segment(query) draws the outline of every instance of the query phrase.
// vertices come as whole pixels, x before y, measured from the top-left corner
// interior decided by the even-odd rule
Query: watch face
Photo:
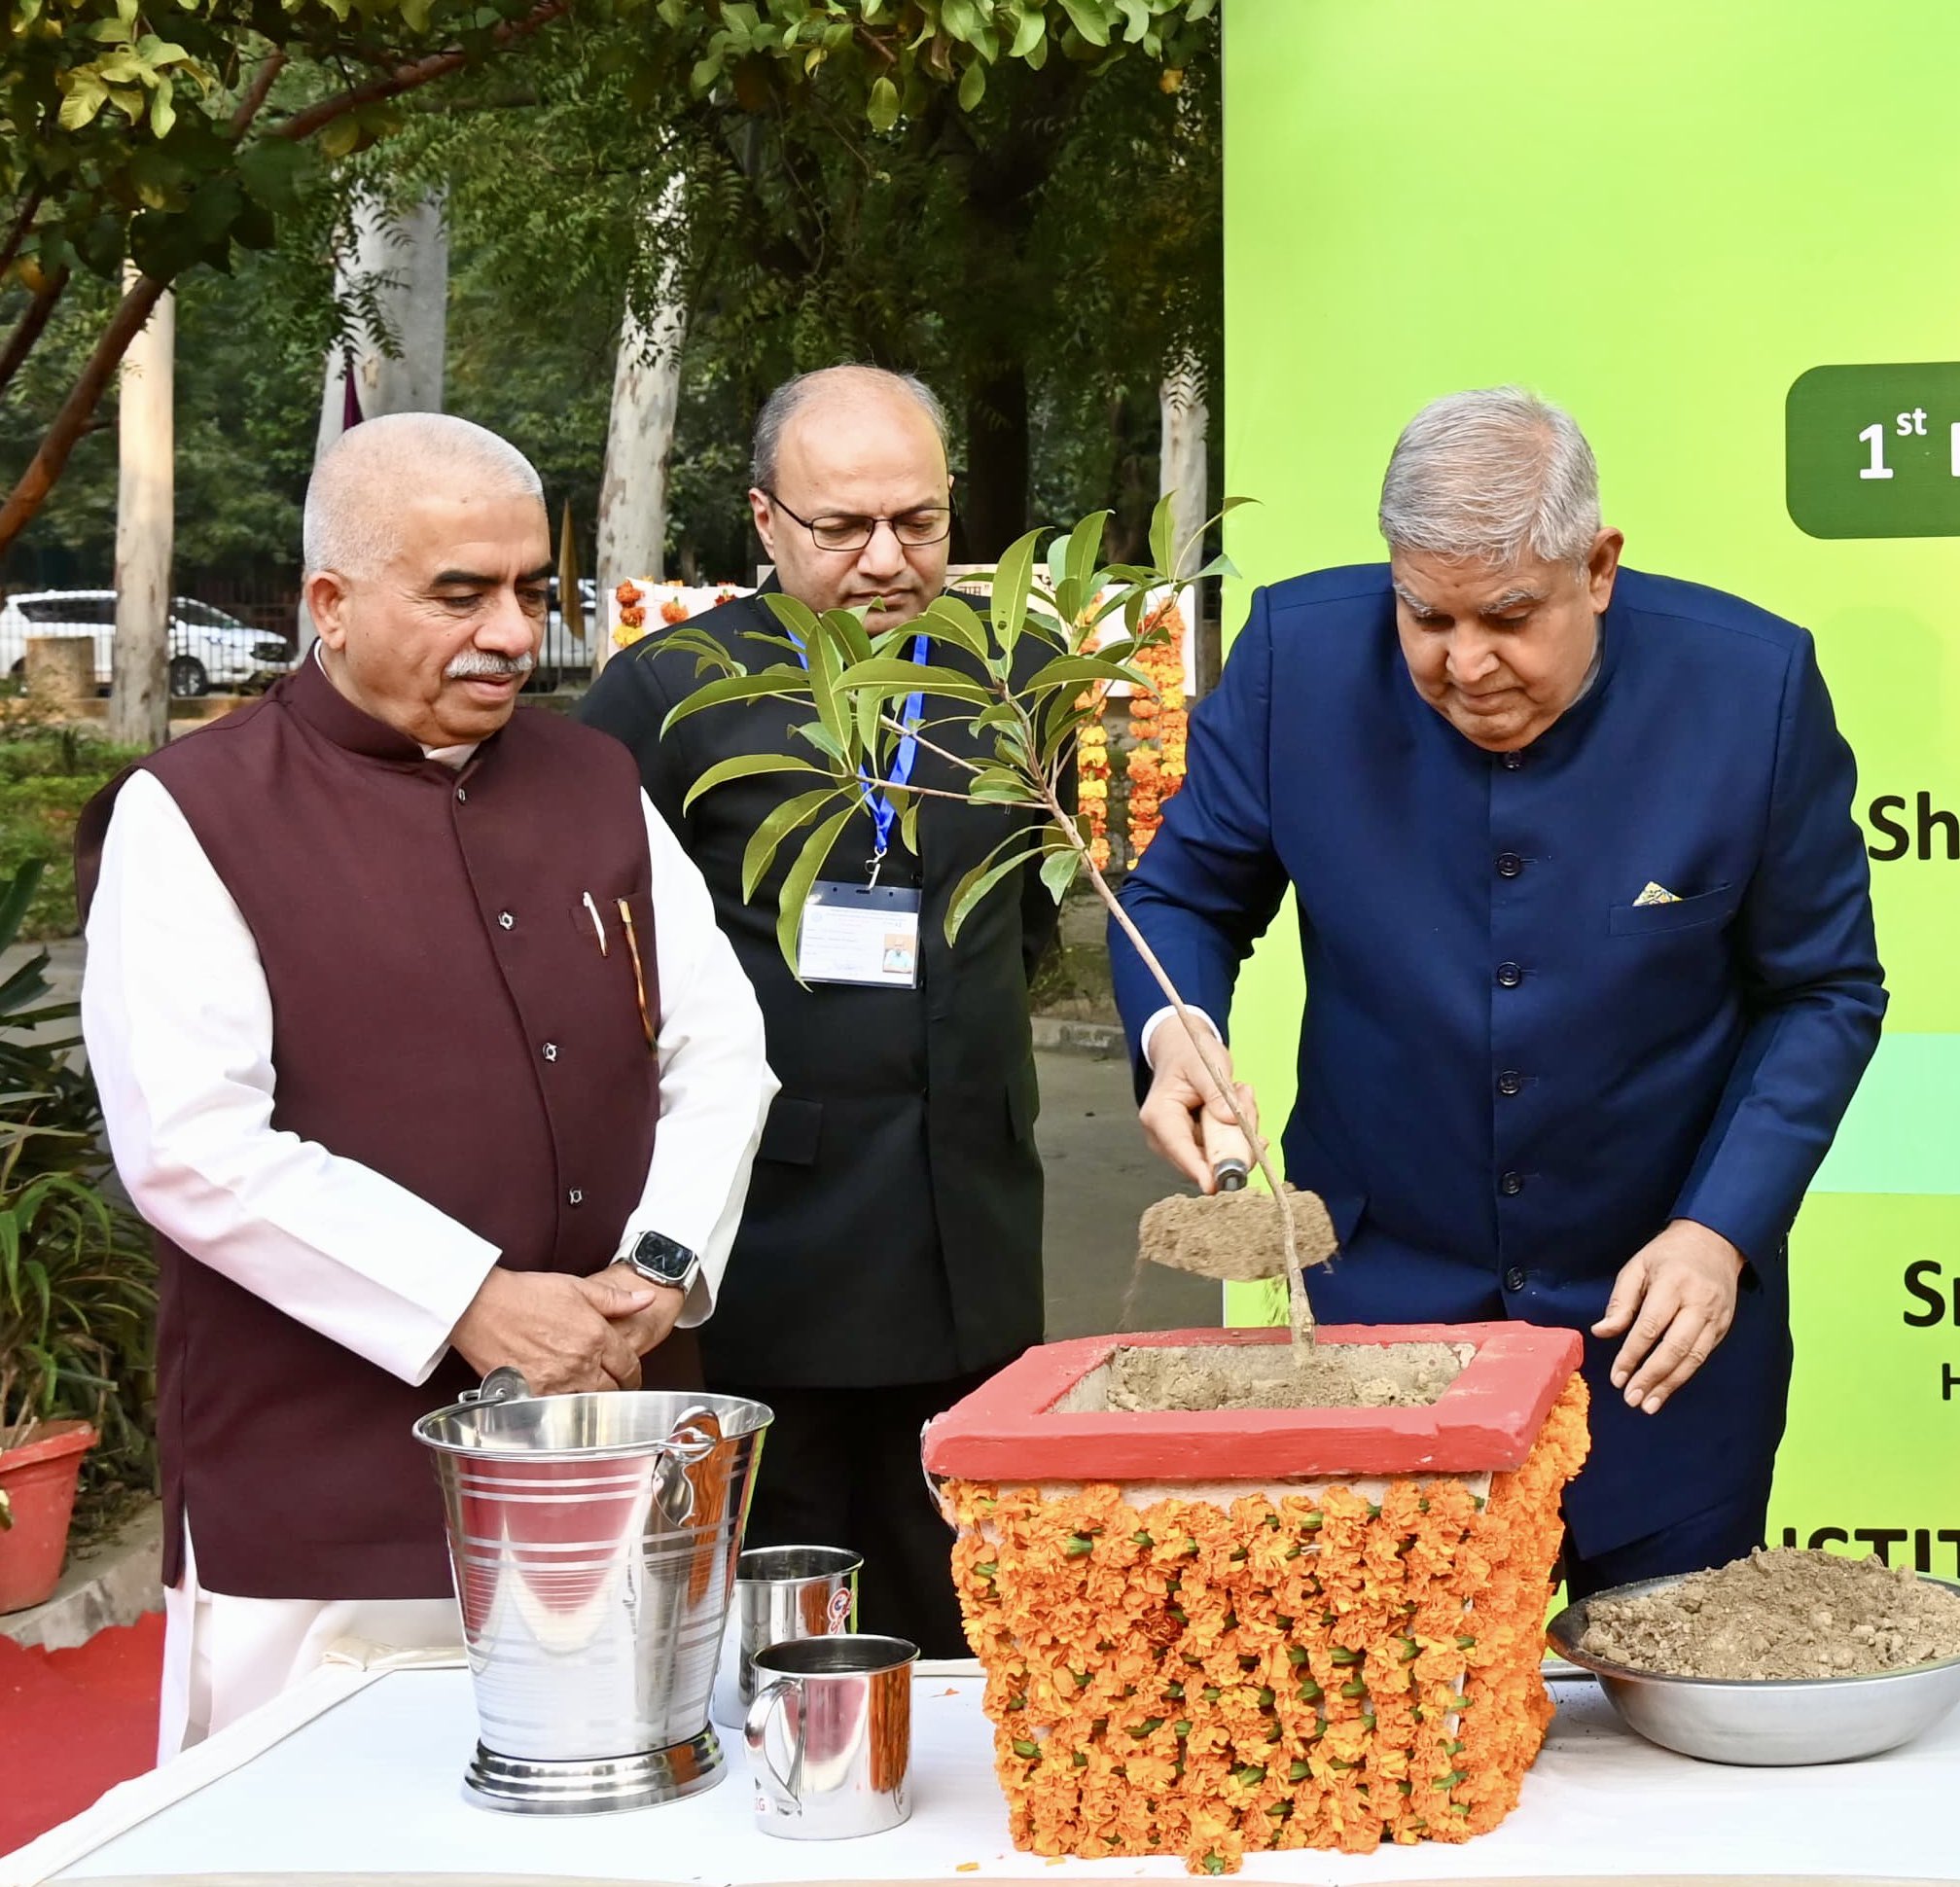
[[[676,1241],[661,1234],[650,1232],[642,1235],[633,1250],[632,1259],[635,1267],[650,1276],[676,1287],[686,1281],[698,1263],[695,1254]]]

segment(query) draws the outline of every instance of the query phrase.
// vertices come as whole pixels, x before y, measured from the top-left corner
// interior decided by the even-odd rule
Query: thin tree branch
[[[9,550],[41,508],[58,479],[131,341],[147,322],[168,285],[146,275],[130,287],[109,321],[89,358],[30,462],[0,509],[0,554]]]
[[[4,391],[30,353],[69,282],[71,271],[64,266],[45,279],[0,355],[0,391]]]
[[[264,105],[273,84],[288,62],[288,54],[282,50],[274,48],[261,63],[250,86],[233,114],[229,126],[231,137],[236,141],[257,116]]]
[[[916,740],[918,745],[953,765],[976,775],[983,769],[979,764],[951,753],[928,739],[914,727],[910,727],[886,712],[880,715],[881,724],[888,730],[903,734],[909,734]]]
[[[31,226],[45,194],[42,188],[36,187],[28,195],[3,246],[0,246],[0,275],[4,275],[13,263]]]
[[[466,49],[455,48],[404,64],[333,99],[324,100],[290,117],[271,128],[268,135],[292,141],[305,139],[325,125],[366,105],[394,97],[460,70],[471,63],[472,55]],[[531,35],[568,12],[574,0],[542,0],[529,14],[496,27],[489,36],[500,49]]]

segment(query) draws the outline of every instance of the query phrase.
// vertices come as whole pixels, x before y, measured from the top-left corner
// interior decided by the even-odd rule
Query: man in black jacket
[[[923,798],[914,858],[892,821],[876,884],[915,893],[917,976],[892,951],[863,967],[863,980],[796,983],[776,944],[777,895],[802,835],[787,840],[751,903],[740,896],[742,851],[765,816],[808,781],[767,774],[715,788],[683,812],[686,792],[712,764],[742,753],[788,752],[795,712],[781,701],[723,704],[659,732],[668,709],[701,683],[692,656],[662,654],[658,634],[600,671],[581,715],[635,751],[646,790],[703,874],[765,1014],[769,1063],[782,1084],[765,1129],[736,1243],[702,1349],[710,1387],[766,1401],[778,1414],[764,1454],[748,1535],[751,1544],[835,1544],[860,1550],[862,1628],[910,1637],[929,1656],[964,1655],[945,1531],[927,1497],[918,1466],[919,1427],[1042,1335],[1042,1173],[1032,1135],[1038,1101],[1027,1010],[1027,979],[1055,927],[1055,908],[1031,871],[996,886],[947,946],[942,927],[953,888],[1025,814]],[[750,507],[782,589],[816,610],[872,605],[873,632],[911,622],[944,587],[950,519],[944,414],[932,393],[911,377],[852,366],[799,376],[773,393],[758,421]],[[751,669],[783,659],[777,621],[759,598],[743,598],[694,621]],[[883,824],[869,805],[844,828],[820,877],[865,886]],[[921,746],[912,783],[958,791],[965,776]],[[933,741],[962,755],[980,751],[960,725],[936,728]],[[963,659],[938,644],[934,662]]]

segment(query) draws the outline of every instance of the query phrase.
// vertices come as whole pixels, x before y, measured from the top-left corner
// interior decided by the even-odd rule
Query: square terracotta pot
[[[1123,1346],[1229,1347],[1285,1344],[1285,1331],[1191,1331],[1080,1339],[1032,1350],[927,1428],[922,1455],[959,1535],[953,1560],[969,1638],[988,1671],[986,1705],[1016,1846],[1093,1858],[1181,1852],[1194,1870],[1225,1871],[1247,1850],[1463,1839],[1497,1824],[1513,1804],[1550,1712],[1539,1672],[1550,1569],[1560,1542],[1559,1494],[1586,1452],[1579,1335],[1512,1324],[1324,1329],[1322,1344],[1446,1343],[1468,1353],[1464,1369],[1432,1406],[1129,1412],[1093,1407],[1097,1374]]]

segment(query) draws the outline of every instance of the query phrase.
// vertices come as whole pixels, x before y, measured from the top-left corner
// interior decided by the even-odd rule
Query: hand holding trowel
[[[1287,1274],[1285,1228],[1277,1206],[1269,1196],[1247,1190],[1246,1183],[1258,1157],[1242,1129],[1203,1109],[1196,1116],[1202,1149],[1217,1190],[1204,1196],[1179,1195],[1157,1202],[1143,1213],[1139,1230],[1139,1256],[1166,1266],[1224,1281],[1254,1281]],[[1331,1259],[1337,1247],[1333,1228],[1320,1198],[1285,1186],[1292,1214],[1296,1246],[1301,1265]],[[1289,1320],[1298,1340],[1311,1331],[1312,1319],[1299,1272],[1291,1277]]]

